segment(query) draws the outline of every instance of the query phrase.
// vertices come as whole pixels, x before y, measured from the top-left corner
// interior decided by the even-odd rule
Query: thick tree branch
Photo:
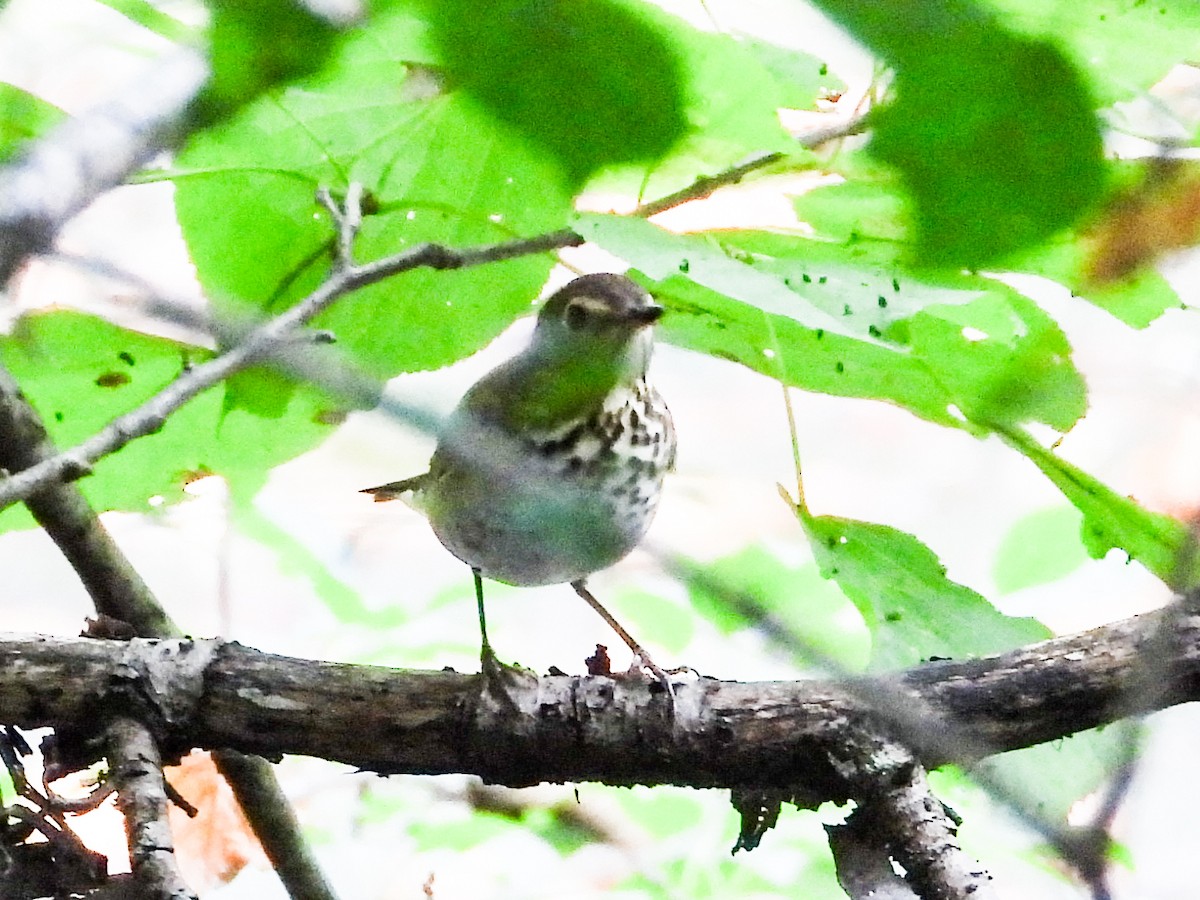
[[[510,691],[523,715],[500,715],[478,701],[479,677],[448,672],[422,673],[291,659],[207,641],[128,642],[16,637],[0,642],[0,721],[87,731],[114,715],[133,715],[152,723],[164,748],[225,747],[268,755],[287,753],[321,757],[384,773],[474,773],[494,782],[517,786],[549,780],[783,789],[801,806],[864,796],[864,787],[844,763],[849,743],[878,741],[890,728],[885,713],[860,700],[860,682],[812,681],[747,684],[706,679],[680,685],[673,720],[662,696],[643,683],[597,678],[527,676]],[[1159,615],[1148,615],[981,660],[932,662],[885,679],[888,691],[901,690],[974,739],[958,759],[939,745],[932,753],[915,748],[923,765],[975,761],[980,745],[999,752],[1057,739],[1138,711],[1200,699],[1200,616],[1181,617],[1162,671],[1164,691],[1152,697],[1126,694],[1126,686]],[[166,677],[186,671],[183,683]]]
[[[943,804],[931,793],[925,771],[904,746],[888,741],[872,749],[869,759],[851,761],[864,778],[865,796],[858,797],[858,805],[845,824],[830,831],[831,846],[838,858],[839,879],[853,898],[873,897],[879,889],[894,891],[897,886],[885,877],[892,859],[904,869],[903,882],[921,900],[995,900],[997,895],[986,871],[960,849],[956,837],[957,825]],[[853,876],[872,873],[866,884],[855,885]]]
[[[108,755],[111,769],[109,776],[117,791],[118,805],[125,817],[132,874],[140,896],[152,900],[195,900],[196,894],[186,885],[176,862],[173,842],[167,818],[168,799],[161,761],[155,741],[145,726],[128,717],[117,717],[108,727]]]

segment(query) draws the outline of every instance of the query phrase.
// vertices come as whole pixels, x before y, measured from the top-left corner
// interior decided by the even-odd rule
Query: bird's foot
[[[652,660],[648,654],[643,651],[635,655],[633,662],[627,674],[631,676],[640,676],[643,670],[650,672],[662,687],[669,698],[673,714],[676,699],[676,692],[670,676],[690,671],[690,667],[683,667],[665,670],[660,667]]]
[[[518,665],[509,665],[501,662],[489,644],[484,644],[481,650],[481,669],[484,681],[484,694],[490,697],[506,710],[519,713],[519,707],[513,696],[513,691],[519,686],[522,675],[527,674],[527,670]]]

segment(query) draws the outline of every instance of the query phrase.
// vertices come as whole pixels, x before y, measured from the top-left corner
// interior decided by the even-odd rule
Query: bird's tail
[[[362,490],[361,492],[371,494],[376,502],[383,502],[397,499],[408,493],[419,493],[424,486],[429,476],[429,472],[423,474],[398,481]]]

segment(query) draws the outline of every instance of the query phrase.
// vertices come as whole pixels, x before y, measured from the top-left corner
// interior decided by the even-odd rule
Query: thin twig
[[[781,152],[772,152],[753,156],[749,159],[713,176],[705,176],[698,178],[688,187],[657,200],[641,204],[633,214],[639,217],[648,218],[691,201],[707,198],[720,188],[739,183],[749,174],[767,167],[783,159],[786,155]]]

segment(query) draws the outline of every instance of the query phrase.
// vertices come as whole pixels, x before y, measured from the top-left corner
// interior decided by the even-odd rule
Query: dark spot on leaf
[[[884,296],[880,295],[877,299],[878,306],[881,308],[886,308],[888,304],[887,300]]]
[[[820,276],[818,280],[818,283],[824,285],[827,281],[827,277],[825,276]]]
[[[118,358],[129,366],[135,366],[135,358],[127,351],[122,351],[118,354]]]
[[[898,622],[902,620],[902,614],[899,612],[894,611],[888,612],[885,616],[885,620],[889,622]]]
[[[690,268],[690,262],[686,259],[682,259],[678,265],[679,271],[686,274]]]
[[[892,284],[894,291],[899,292],[900,290],[900,286],[897,278],[892,278]]]
[[[853,312],[849,304],[844,304],[843,311],[843,316],[849,316],[853,314]]]
[[[109,371],[98,376],[95,380],[95,384],[100,387],[109,388],[115,388],[129,383],[131,379],[129,375],[123,372]]]
[[[828,68],[827,64],[822,63],[819,68],[819,75],[823,77],[828,74]]]
[[[55,411],[54,416],[56,422],[62,422],[64,419],[64,414],[60,411]]]
[[[842,374],[844,371],[844,364],[840,361],[835,364],[835,369],[838,374]]]
[[[812,279],[809,275],[805,273],[802,277],[804,283],[811,283]]]
[[[817,341],[823,339],[825,333],[824,329],[817,329],[815,333]]]
[[[870,335],[877,338],[881,336],[881,332],[874,324],[868,326],[868,331]]]
[[[346,411],[338,409],[323,409],[317,411],[313,417],[313,421],[318,424],[325,425],[339,425],[346,419],[347,415]]]

